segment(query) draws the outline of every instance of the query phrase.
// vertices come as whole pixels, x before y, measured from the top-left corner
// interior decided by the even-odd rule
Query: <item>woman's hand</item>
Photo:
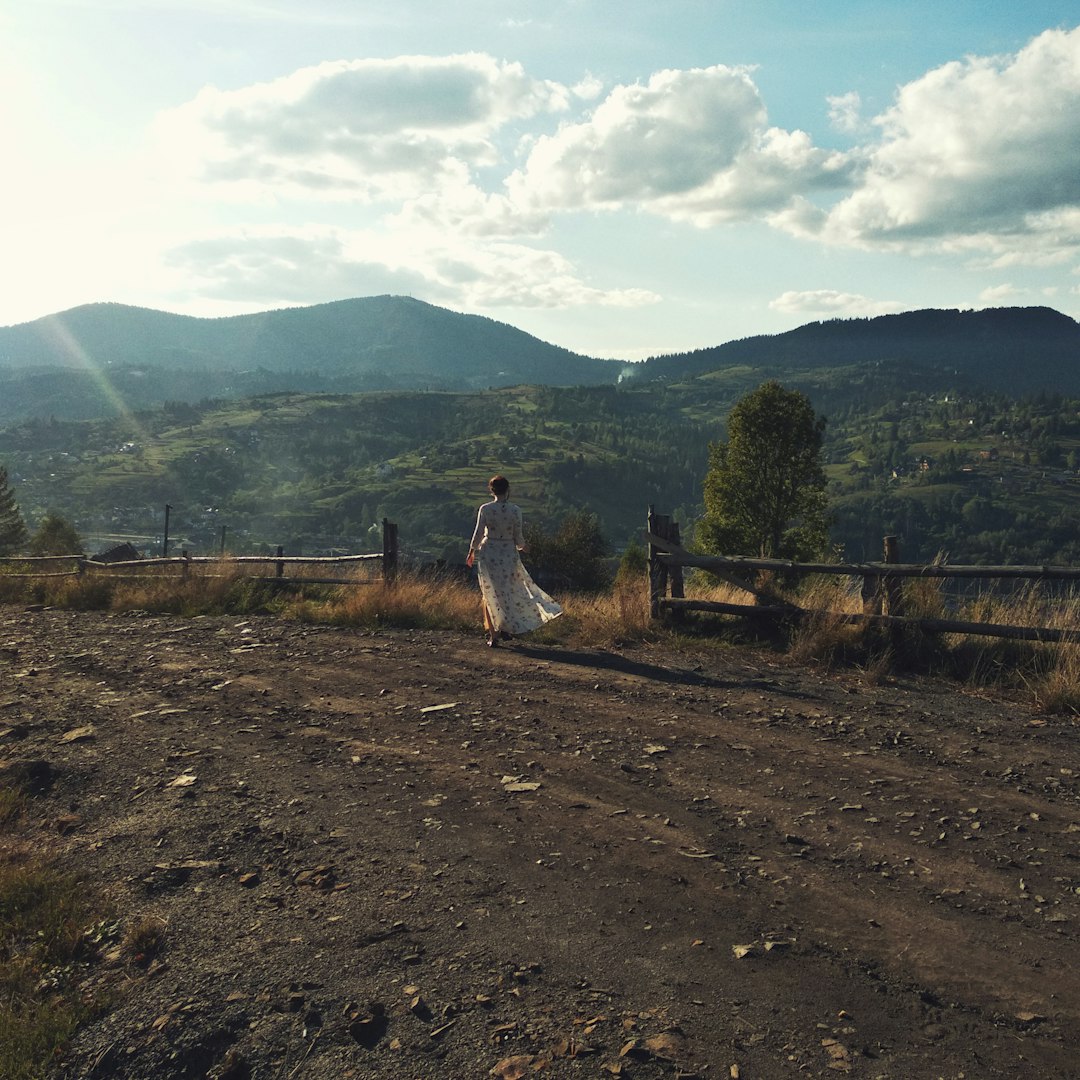
[[[469,550],[466,560],[466,566],[470,568],[473,567],[475,560],[475,555],[473,550]]]

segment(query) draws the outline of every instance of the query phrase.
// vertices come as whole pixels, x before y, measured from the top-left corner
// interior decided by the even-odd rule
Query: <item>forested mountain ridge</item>
[[[812,323],[782,334],[758,336],[688,353],[660,356],[638,365],[584,356],[542,341],[505,323],[454,312],[407,297],[379,296],[217,319],[203,319],[116,304],[91,304],[0,330],[0,426],[36,417],[91,420],[177,401],[191,403],[277,392],[351,393],[373,390],[471,391],[510,385],[611,385],[629,376],[635,383],[677,382],[696,377],[753,382],[769,377],[818,379],[821,373],[845,367],[858,384],[889,382],[901,389],[956,388],[1023,393],[1054,392],[1080,395],[1080,324],[1050,308],[1015,308],[966,311],[931,310],[871,318]]]
[[[32,527],[49,511],[61,512],[86,536],[153,536],[166,502],[174,507],[173,524],[196,551],[213,549],[222,526],[238,549],[282,542],[295,550],[368,549],[372,524],[384,515],[400,523],[406,546],[450,559],[460,558],[488,476],[506,470],[530,519],[551,525],[576,508],[596,513],[606,534],[618,545],[639,534],[646,503],[676,514],[688,537],[699,514],[709,442],[723,437],[725,417],[737,399],[770,376],[806,393],[827,422],[825,447],[837,541],[853,559],[876,558],[883,532],[901,535],[905,557],[921,562],[946,549],[955,562],[1080,562],[1080,385],[1075,389],[1080,326],[1050,309],[1003,309],[989,312],[931,312],[820,324],[642,365],[646,378],[609,379],[624,363],[573,358],[608,377],[607,385],[545,386],[538,376],[504,387],[458,389],[429,378],[423,391],[371,388],[379,364],[354,375],[285,369],[205,370],[163,356],[160,368],[96,362],[81,370],[43,367],[0,376],[0,455]],[[543,343],[489,320],[475,320],[405,299],[306,308],[308,336],[256,317],[241,317],[237,348],[253,349],[259,332],[273,337],[279,362],[315,356],[318,340],[345,342],[343,314],[359,324],[378,313],[410,324],[398,334],[389,323],[366,339],[374,356],[381,341],[401,356],[427,353],[448,356],[475,333],[474,365],[498,359],[495,341]],[[109,305],[76,310],[51,326],[87,351],[96,339],[87,326],[114,313]],[[160,313],[123,309],[135,351]],[[174,338],[194,348],[184,317],[168,316]],[[209,346],[224,320],[194,320]],[[32,408],[66,402],[84,422],[65,422],[62,408]]]
[[[1080,395],[1080,323],[1046,306],[965,311],[933,309],[861,319],[840,319],[811,323],[782,334],[752,337],[693,352],[652,357],[635,370],[635,378],[679,380],[719,369],[742,366],[775,370],[806,370],[853,365],[893,365],[899,373],[911,367],[949,382],[959,377],[987,389],[1011,393],[1055,392]]]
[[[378,296],[215,319],[194,317],[112,303],[85,305],[0,330],[0,370],[59,367],[103,370],[127,367],[241,372],[255,369],[275,373],[315,373],[326,378],[370,374],[374,386],[473,388],[524,382],[562,384],[614,382],[622,366],[616,362],[585,357],[540,340],[512,326],[482,316],[462,314],[404,296]]]

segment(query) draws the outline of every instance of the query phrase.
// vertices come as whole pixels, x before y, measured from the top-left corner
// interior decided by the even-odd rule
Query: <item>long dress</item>
[[[532,631],[562,614],[562,608],[533,581],[521,562],[518,551],[524,544],[521,511],[517,505],[506,501],[495,500],[480,506],[470,547],[475,550],[478,579],[491,630],[515,635]]]

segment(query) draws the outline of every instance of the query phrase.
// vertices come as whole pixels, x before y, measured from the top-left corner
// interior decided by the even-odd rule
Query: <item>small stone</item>
[[[67,744],[83,740],[94,738],[96,730],[94,725],[90,724],[71,729],[60,736],[58,740],[61,743]]]
[[[533,1055],[514,1055],[501,1060],[490,1070],[489,1075],[496,1077],[500,1080],[524,1080],[529,1074],[536,1059]]]
[[[409,1009],[412,1014],[418,1018],[426,1022],[430,1021],[433,1015],[428,1005],[420,995],[416,995],[410,1000]]]

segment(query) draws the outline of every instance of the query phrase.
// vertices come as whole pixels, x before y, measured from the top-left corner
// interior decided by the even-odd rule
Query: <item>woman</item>
[[[518,552],[525,550],[520,508],[508,500],[510,485],[505,477],[498,475],[491,479],[488,486],[494,500],[480,506],[467,558],[467,566],[476,565],[483,601],[483,615],[488,647],[496,647],[500,636],[506,638],[533,630],[562,614],[560,606],[535,584],[521,563]]]

